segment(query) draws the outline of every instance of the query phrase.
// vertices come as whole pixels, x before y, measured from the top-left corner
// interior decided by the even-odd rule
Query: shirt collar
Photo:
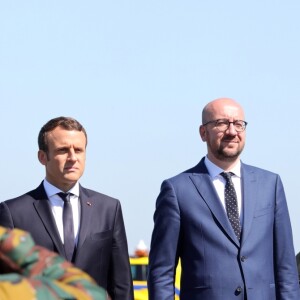
[[[210,176],[213,178],[217,177],[222,172],[224,172],[224,170],[219,167],[209,160],[207,156],[206,156],[204,162]],[[241,176],[241,163],[239,159],[238,162],[235,164],[233,168],[229,170],[229,171],[234,173],[236,176],[240,178]]]
[[[43,185],[45,190],[48,197],[49,198],[58,193],[63,191],[59,189],[47,181],[46,177],[43,182]],[[76,184],[67,192],[71,193],[76,196],[79,197],[79,184],[77,181]]]

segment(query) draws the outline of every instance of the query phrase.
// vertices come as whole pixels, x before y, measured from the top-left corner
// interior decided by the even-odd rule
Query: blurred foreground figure
[[[247,125],[242,107],[234,99],[220,98],[209,103],[203,108],[200,130],[201,139],[207,145],[207,155],[194,167],[174,177],[164,181],[157,200],[149,259],[149,273],[148,284],[150,300],[174,300],[174,274],[179,258],[182,266],[180,294],[180,300],[299,300],[300,296],[292,232],[284,189],[279,175],[256,167],[244,164],[240,159],[245,143]],[[274,159],[278,158],[275,152]]]
[[[63,258],[55,253],[39,246],[35,245],[31,237],[28,233],[18,229],[12,230],[0,227],[0,300],[55,300],[62,299],[93,300],[103,300],[107,299],[106,292],[96,284],[96,282],[88,275],[68,262]]]

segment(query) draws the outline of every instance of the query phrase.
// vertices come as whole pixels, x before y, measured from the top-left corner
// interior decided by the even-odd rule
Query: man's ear
[[[40,162],[42,165],[46,165],[47,161],[47,155],[45,151],[41,150],[39,150],[38,153],[38,158]]]
[[[206,142],[206,127],[202,125],[200,125],[199,130],[200,135],[203,142]]]

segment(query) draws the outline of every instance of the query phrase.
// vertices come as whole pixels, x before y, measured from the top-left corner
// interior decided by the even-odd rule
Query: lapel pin
[[[92,205],[91,202],[86,202],[88,206],[91,206]]]

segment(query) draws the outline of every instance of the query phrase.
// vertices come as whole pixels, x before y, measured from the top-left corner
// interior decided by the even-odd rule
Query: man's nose
[[[231,135],[236,135],[237,133],[236,129],[235,128],[234,123],[230,122],[227,130],[227,133]]]
[[[73,161],[77,160],[77,157],[75,152],[74,149],[70,149],[68,156],[68,159]]]

